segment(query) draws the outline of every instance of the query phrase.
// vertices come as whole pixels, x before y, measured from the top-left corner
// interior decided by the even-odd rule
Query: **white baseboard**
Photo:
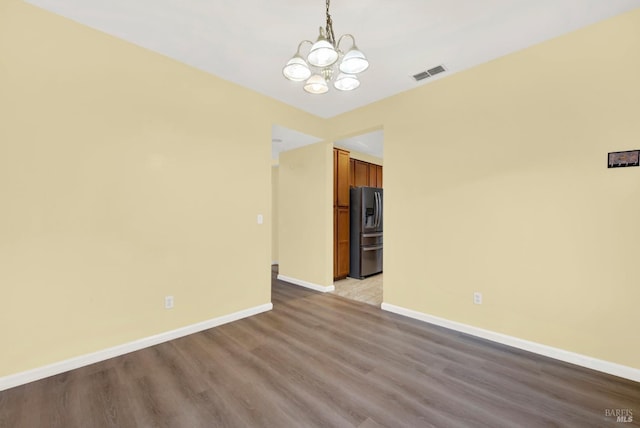
[[[307,288],[317,291],[324,292],[331,292],[335,290],[335,285],[328,286],[324,286],[301,280],[278,274],[277,279]]]
[[[620,377],[635,381],[640,383],[640,369],[629,367],[564,350],[491,331],[412,310],[386,303],[382,303],[381,308],[386,311],[392,312],[425,322],[461,332],[506,345],[573,364]]]
[[[195,333],[267,311],[272,310],[272,303],[268,303],[240,311],[177,329],[144,338],[96,352],[75,357],[45,366],[3,377],[0,377],[0,391],[62,373],[71,370],[119,356],[135,351]]]

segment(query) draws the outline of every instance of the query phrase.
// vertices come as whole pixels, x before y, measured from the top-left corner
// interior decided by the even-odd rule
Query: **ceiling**
[[[379,130],[370,132],[345,139],[335,141],[335,145],[352,151],[363,153],[382,159],[383,157],[383,140],[384,135],[382,130]]]
[[[279,160],[279,153],[322,141],[322,138],[312,136],[278,125],[272,125],[272,160]],[[367,154],[382,159],[383,157],[383,130],[377,130],[375,131],[352,137],[335,141],[334,144],[340,147],[348,150]]]
[[[624,12],[640,7],[640,0],[404,0],[391,1],[371,0],[335,0],[329,5],[336,37],[346,33],[354,34],[359,47],[369,59],[370,67],[360,75],[361,87],[351,92],[342,92],[332,89],[324,95],[311,95],[303,91],[301,84],[288,81],[282,75],[282,68],[303,39],[315,40],[319,27],[325,25],[325,1],[317,0],[27,0],[27,2],[190,65],[318,116],[328,118],[443,78],[466,69]],[[442,64],[447,71],[417,83],[411,76]]]
[[[279,153],[297,148],[322,141],[322,138],[311,136],[285,127],[278,125],[272,125],[272,159],[276,161],[279,157]]]

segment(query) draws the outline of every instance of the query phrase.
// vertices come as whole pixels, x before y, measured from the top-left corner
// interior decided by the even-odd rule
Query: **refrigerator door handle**
[[[383,236],[383,233],[381,232],[377,232],[373,233],[363,233],[362,236],[364,238],[378,237]]]
[[[374,203],[375,207],[374,212],[374,223],[373,227],[376,228],[377,228],[378,224],[378,197],[377,192],[374,192]]]
[[[378,191],[379,207],[379,214],[378,227],[380,228],[382,225],[383,205],[382,198],[382,194],[379,192]]]
[[[379,192],[375,192],[376,198],[376,206],[377,210],[376,221],[376,228],[379,228],[381,220],[381,199],[380,194]]]
[[[368,247],[362,247],[362,251],[364,252],[369,251],[375,251],[383,249],[383,245],[376,245],[378,246]]]

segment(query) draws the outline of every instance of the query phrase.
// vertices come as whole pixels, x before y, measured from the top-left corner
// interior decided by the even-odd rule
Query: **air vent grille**
[[[439,65],[437,66],[432,68],[426,71],[423,71],[412,76],[416,81],[420,81],[441,73],[447,70],[446,69],[443,65]]]
[[[419,81],[427,78],[431,76],[430,75],[428,72],[424,71],[423,72],[413,75],[413,78],[417,81]]]
[[[441,65],[440,65],[426,71],[432,76],[441,73],[445,71],[445,68]]]

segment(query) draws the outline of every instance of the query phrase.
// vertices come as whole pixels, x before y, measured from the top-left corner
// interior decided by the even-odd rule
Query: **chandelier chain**
[[[335,46],[335,38],[332,24],[332,20],[331,16],[329,12],[330,2],[330,0],[326,0],[326,31],[327,37],[330,43],[334,46]]]

